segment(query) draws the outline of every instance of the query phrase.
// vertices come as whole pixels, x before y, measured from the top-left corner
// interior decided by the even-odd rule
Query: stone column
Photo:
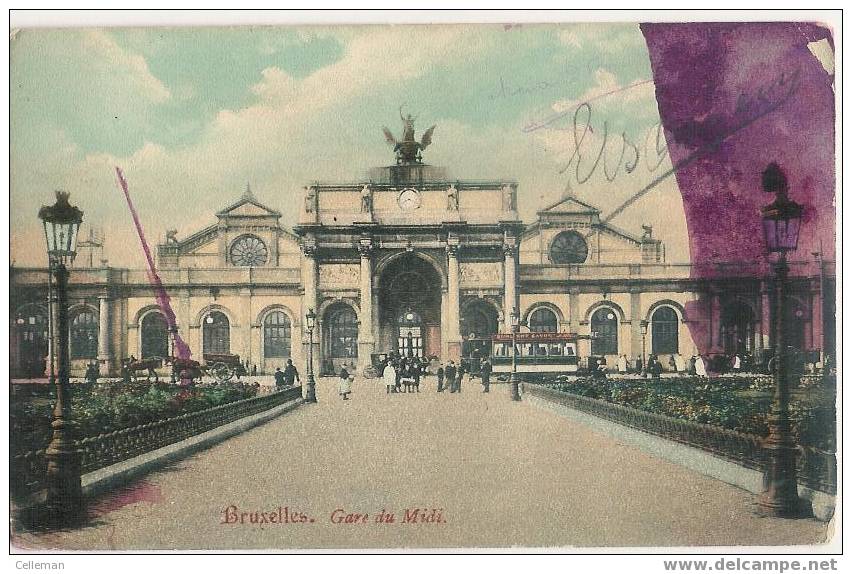
[[[240,361],[248,361],[251,369],[251,364],[258,364],[258,358],[253,356],[251,342],[252,321],[251,314],[251,306],[252,292],[250,288],[241,288],[239,291],[240,303],[238,319],[240,324],[240,336],[242,340],[242,353],[240,357]]]
[[[513,236],[507,234],[504,240],[503,250],[504,254],[504,304],[503,308],[504,316],[508,322],[507,325],[511,325],[510,317],[514,308],[518,307],[517,257],[518,253],[517,239]]]
[[[371,237],[361,237],[358,248],[360,256],[360,323],[359,328],[358,355],[359,371],[371,365],[371,355],[374,351],[375,345],[375,338],[373,326],[372,261],[373,245]]]
[[[99,295],[99,317],[98,348],[97,357],[99,365],[99,369],[102,374],[109,374],[111,361],[110,352],[110,323],[109,302],[107,294]]]
[[[321,333],[319,316],[317,318],[313,334],[313,342],[312,349],[308,348],[310,341],[306,328],[306,322],[305,317],[310,309],[314,309],[314,313],[318,311],[317,306],[318,295],[317,291],[318,283],[318,272],[316,258],[316,239],[312,236],[305,236],[302,241],[302,281],[304,292],[302,299],[302,310],[300,321],[304,329],[302,337],[304,348],[304,355],[306,364],[312,350],[313,367],[315,375],[319,373],[320,357],[318,352]],[[305,373],[309,370],[305,366],[304,371],[299,371]]]
[[[641,322],[643,318],[641,314],[641,291],[630,291],[630,334],[629,361],[635,365],[635,358],[642,355],[642,345]],[[645,337],[645,357],[650,353],[650,328]],[[625,349],[619,350],[622,355]],[[643,365],[646,358],[643,356]]]
[[[581,315],[579,289],[575,287],[569,289],[569,301],[568,328],[571,333],[579,334],[580,328]]]
[[[446,323],[441,330],[447,335],[447,360],[459,361],[461,356],[460,313],[459,268],[458,256],[459,246],[459,237],[449,236],[447,242],[448,270],[448,286]]]

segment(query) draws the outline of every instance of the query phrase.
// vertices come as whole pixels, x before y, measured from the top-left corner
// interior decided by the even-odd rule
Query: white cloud
[[[82,40],[83,46],[90,58],[89,62],[91,66],[97,66],[109,71],[116,83],[125,83],[151,101],[157,103],[162,102],[170,98],[171,94],[168,88],[150,72],[147,62],[143,56],[127,52],[122,48],[105,32],[98,30],[85,31]]]

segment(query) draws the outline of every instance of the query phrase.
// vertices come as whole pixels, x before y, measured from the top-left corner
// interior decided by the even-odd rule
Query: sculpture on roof
[[[387,127],[383,127],[383,131],[388,144],[393,146],[396,153],[398,165],[406,164],[419,163],[422,161],[421,151],[430,145],[433,132],[436,126],[434,125],[424,132],[420,142],[415,140],[414,123],[416,118],[409,115],[403,116],[401,106],[399,110],[400,118],[403,123],[403,136],[401,141],[397,140],[392,133]]]
[[[304,209],[305,213],[312,213],[316,212],[317,204],[316,189],[311,186],[306,186],[304,189]]]

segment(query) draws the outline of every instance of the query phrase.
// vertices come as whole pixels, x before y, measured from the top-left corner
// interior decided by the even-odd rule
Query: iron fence
[[[715,455],[756,470],[764,470],[767,463],[761,437],[715,426],[688,421],[553,389],[542,385],[523,383],[523,394],[557,404],[709,452]],[[797,462],[798,478],[800,483],[810,488],[831,494],[836,494],[836,457],[834,453],[811,447],[800,447]]]
[[[270,409],[288,402],[301,398],[301,387],[291,387],[283,390],[205,409],[150,423],[83,438],[75,442],[80,452],[82,473],[87,473],[169,445],[229,423]],[[45,487],[44,480],[47,468],[44,449],[40,449],[11,456],[11,489],[14,496],[24,496],[37,492]]]

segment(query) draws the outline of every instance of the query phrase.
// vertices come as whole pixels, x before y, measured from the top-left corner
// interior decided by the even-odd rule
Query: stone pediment
[[[600,214],[600,210],[591,205],[584,202],[573,196],[568,196],[538,211],[538,215],[596,215]]]
[[[223,218],[240,217],[272,217],[277,218],[281,216],[280,212],[272,209],[258,201],[253,194],[250,187],[247,186],[246,191],[238,201],[230,205],[224,209],[216,213],[217,217]]]

